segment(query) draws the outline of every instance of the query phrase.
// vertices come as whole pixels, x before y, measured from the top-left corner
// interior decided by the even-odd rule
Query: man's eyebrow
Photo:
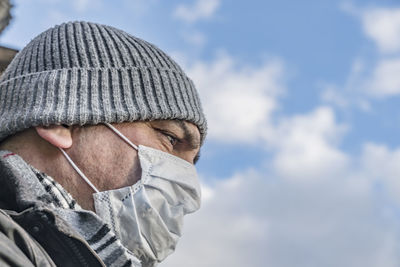
[[[196,136],[191,132],[185,123],[181,120],[174,120],[175,124],[183,131],[183,140],[189,144],[191,150],[192,149],[198,149],[200,146],[200,140],[197,140]]]

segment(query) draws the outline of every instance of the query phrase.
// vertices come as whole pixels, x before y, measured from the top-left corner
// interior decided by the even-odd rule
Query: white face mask
[[[118,189],[100,192],[93,185],[72,161],[63,149],[61,150],[71,164],[80,175],[95,191],[93,195],[96,212],[110,226],[122,243],[142,261],[143,266],[153,266],[164,259],[173,252],[182,233],[184,215],[198,210],[200,206],[201,192],[199,183],[194,165],[182,159],[156,149],[143,146],[138,147],[132,143],[121,133],[110,124],[105,124],[131,146],[137,150],[142,172],[141,178],[136,184]]]

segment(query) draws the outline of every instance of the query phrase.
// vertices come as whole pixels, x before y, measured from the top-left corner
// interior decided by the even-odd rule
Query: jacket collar
[[[66,190],[49,176],[39,171],[27,163],[19,156],[9,151],[0,151],[0,195],[0,208],[17,212],[22,212],[28,209],[33,209],[52,214],[55,219],[55,224],[59,231],[67,235],[81,240],[93,249],[104,262],[107,266],[113,264],[131,262],[130,266],[141,267],[140,262],[134,255],[125,248],[106,224],[95,213],[85,210],[80,207]]]

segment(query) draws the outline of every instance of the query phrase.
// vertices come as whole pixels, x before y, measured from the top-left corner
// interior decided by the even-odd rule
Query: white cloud
[[[370,143],[365,144],[362,157],[360,161],[364,171],[365,172],[360,175],[364,175],[371,178],[373,183],[381,187],[381,190],[389,197],[391,202],[395,202],[400,207],[400,164],[399,166],[400,158],[400,148],[391,151],[387,146]]]
[[[383,59],[377,63],[370,79],[367,79],[365,87],[367,88],[368,92],[375,96],[385,97],[388,96],[396,95],[400,94],[400,58],[393,58],[389,59]]]
[[[326,103],[332,104],[343,109],[351,107],[356,107],[363,111],[369,112],[373,110],[373,104],[372,100],[376,98],[386,98],[400,94],[400,62],[399,51],[400,53],[400,8],[360,8],[346,3],[341,5],[344,11],[351,14],[360,20],[365,35],[373,40],[379,53],[377,57],[368,56],[354,59],[347,81],[342,85],[324,84],[321,99]]]
[[[369,111],[373,110],[369,99],[380,98],[385,98],[398,95],[400,94],[400,76],[398,75],[400,72],[400,57],[396,56],[384,57],[380,57],[377,61],[369,62],[368,63],[358,58],[354,60],[352,68],[346,82],[342,86],[330,84],[323,84],[320,86],[322,90],[321,99],[325,102],[336,106],[340,108],[348,108],[354,106],[364,111]]]
[[[363,111],[370,111],[370,105],[365,96],[366,91],[365,88],[365,78],[366,70],[369,65],[362,58],[357,58],[353,61],[350,72],[344,85],[343,86],[339,86],[332,84],[320,82],[319,81],[318,85],[322,92],[320,96],[323,102],[337,107],[343,109],[353,106],[357,107]]]
[[[268,266],[280,267],[305,266],[309,267],[332,266],[394,267],[400,265],[399,246],[398,218],[388,217],[380,209],[382,204],[377,197],[371,182],[371,174],[366,177],[352,177],[351,172],[341,176],[331,175],[329,179],[319,180],[312,184],[290,179],[281,176],[273,177],[260,170],[240,173],[227,180],[218,182],[212,186],[213,194],[204,204],[200,211],[186,218],[185,232],[174,254],[165,261],[161,266],[207,266],[211,267],[224,266],[236,267],[243,266],[261,267]]]
[[[174,16],[186,22],[191,23],[195,22],[202,19],[206,19],[211,17],[213,16],[220,5],[220,0],[197,0],[191,5],[193,6],[190,6],[183,4],[180,5],[175,9]]]
[[[209,137],[224,142],[234,142],[255,143],[265,135],[265,131],[269,126],[271,113],[278,107],[276,99],[278,95],[282,94],[285,90],[283,83],[283,63],[278,60],[267,62],[258,67],[248,66],[241,66],[230,56],[226,54],[218,56],[213,62],[197,62],[187,67],[186,70],[188,74],[194,81],[200,93],[209,124]]]
[[[288,117],[277,117],[278,99],[286,90],[283,79],[284,73],[283,63],[279,61],[269,61],[258,67],[240,67],[231,56],[223,54],[210,63],[198,62],[186,68],[187,73],[194,81],[200,93],[209,124],[209,133],[208,138],[221,142],[253,144],[264,148],[268,148],[275,154],[271,163],[277,175],[295,179],[313,179],[317,177],[323,178],[328,174],[333,174],[347,165],[349,160],[346,155],[337,148],[342,136],[347,131],[347,126],[336,122],[334,111],[328,107],[318,107],[310,113]]]
[[[342,168],[348,163],[348,158],[337,147],[347,127],[336,122],[334,112],[331,108],[322,106],[307,114],[285,117],[277,117],[275,112],[279,106],[278,99],[286,90],[283,79],[284,73],[283,63],[279,61],[269,61],[258,67],[240,67],[231,56],[225,54],[220,56],[210,63],[198,62],[186,68],[187,73],[194,81],[198,88],[209,124],[209,133],[208,138],[221,142],[255,144],[263,148],[268,147],[275,154],[272,164],[278,174],[297,179],[306,179],[318,176],[323,177],[328,173],[335,173],[338,167]]]
[[[373,40],[377,45],[381,52],[387,53],[400,52],[400,8],[369,8],[361,12],[361,16],[363,27],[365,34]]]
[[[340,93],[338,88],[336,86],[328,84],[328,85],[323,86],[324,89],[321,94],[321,99],[325,102],[331,104],[332,104],[341,108],[347,108],[349,104],[349,100]]]
[[[344,168],[348,161],[347,156],[336,147],[345,131],[347,126],[337,124],[333,110],[327,107],[318,107],[313,112],[303,115],[298,115],[288,118],[282,120],[275,130],[275,135],[272,139],[268,140],[272,146],[276,146],[276,155],[273,163],[276,170],[281,176],[290,177],[300,179],[315,179],[316,176],[319,179],[323,178],[330,174],[336,173],[336,171]]]

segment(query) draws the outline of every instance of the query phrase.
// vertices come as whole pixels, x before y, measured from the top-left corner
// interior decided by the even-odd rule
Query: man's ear
[[[72,145],[72,139],[71,128],[68,128],[64,126],[58,125],[53,125],[51,126],[36,126],[35,128],[39,136],[53,145],[59,148],[70,148]]]

